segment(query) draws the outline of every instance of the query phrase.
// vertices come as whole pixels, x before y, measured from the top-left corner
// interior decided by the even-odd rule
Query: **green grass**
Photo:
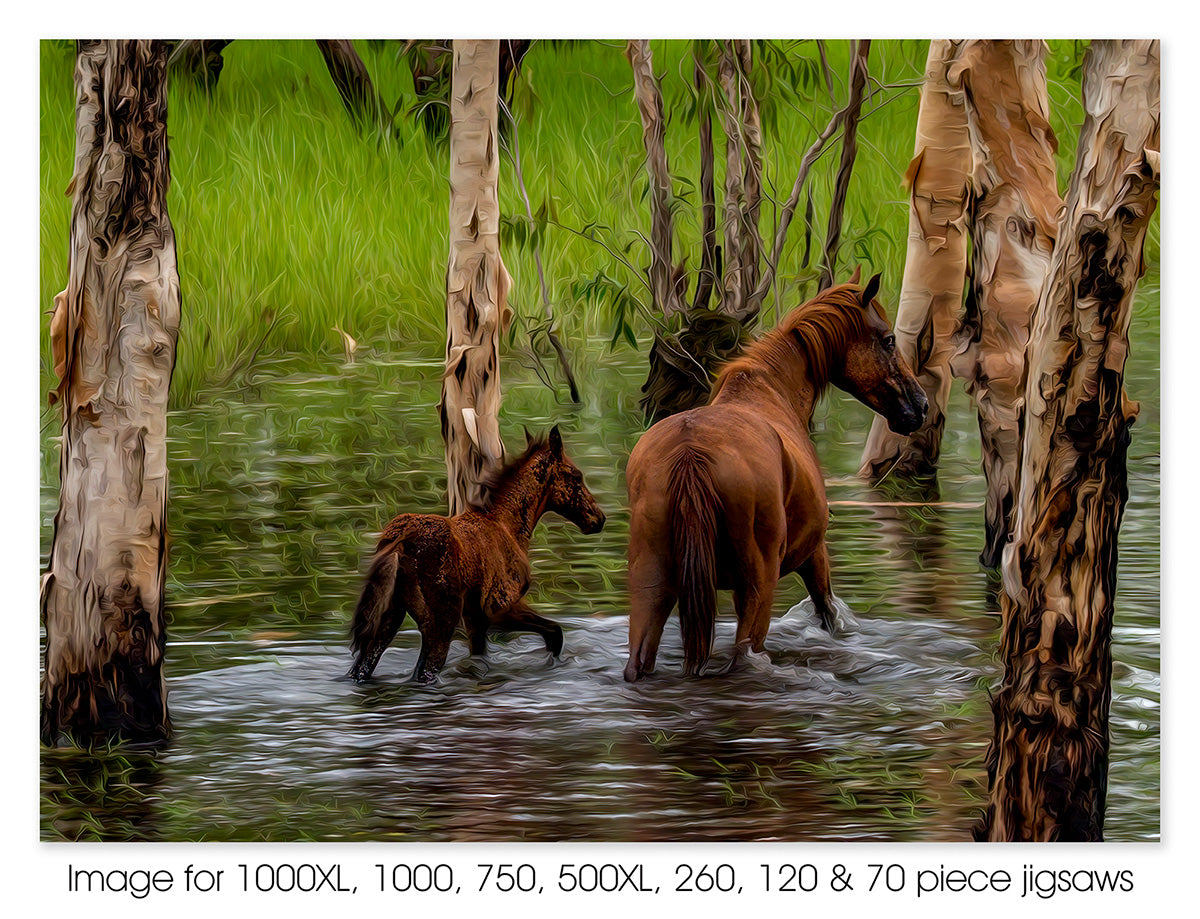
[[[176,234],[184,311],[173,388],[174,404],[188,404],[202,388],[230,385],[253,361],[280,354],[305,354],[317,364],[337,362],[342,346],[335,325],[351,333],[366,351],[391,352],[412,346],[436,355],[443,345],[448,149],[427,139],[414,117],[401,116],[395,138],[361,137],[346,115],[314,42],[238,40],[227,48],[220,82],[211,96],[181,81],[171,81],[169,107],[172,183],[168,202]],[[606,347],[615,322],[608,303],[585,304],[573,294],[580,283],[603,271],[648,306],[643,276],[649,219],[642,145],[630,74],[621,42],[537,43],[525,61],[514,101],[525,179],[535,212],[544,206],[551,219],[540,238],[547,279],[560,327],[584,365]],[[840,268],[884,271],[884,302],[895,305],[902,271],[907,221],[903,174],[909,162],[926,43],[877,40],[871,49],[872,82],[845,219]],[[815,42],[774,43],[778,54],[759,67],[772,86],[763,101],[765,179],[761,229],[768,240],[803,153],[845,94],[848,42],[827,42],[835,83],[832,96],[817,75]],[[58,41],[41,44],[41,305],[46,311],[66,280],[73,136],[72,44]],[[690,101],[690,43],[676,41],[653,43],[668,113],[668,150],[678,200],[676,257],[698,265],[698,141]],[[804,225],[794,222],[766,319],[812,292],[836,163],[833,144],[812,175],[815,220],[812,265],[800,265]],[[1062,187],[1072,166],[1079,113],[1076,43],[1054,42],[1048,59]],[[398,41],[357,43],[382,97],[407,109],[415,97]],[[503,255],[514,278],[518,329],[541,318],[541,297],[531,248],[509,233]],[[500,205],[510,219],[525,214],[510,160],[504,160]],[[653,327],[646,312],[637,311],[632,329],[644,349]],[[42,327],[42,390],[50,389],[47,316]],[[571,232],[592,226],[604,246]],[[809,77],[788,88],[787,68]],[[723,142],[716,125],[719,191]],[[1157,260],[1157,223],[1146,255]]]

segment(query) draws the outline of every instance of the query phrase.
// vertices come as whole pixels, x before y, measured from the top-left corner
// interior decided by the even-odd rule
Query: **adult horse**
[[[922,424],[928,404],[923,391],[895,347],[895,337],[876,298],[879,274],[862,287],[854,282],[831,288],[789,313],[779,325],[720,371],[709,404],[661,420],[643,435],[628,458],[627,477],[631,517],[628,569],[631,606],[626,680],[633,681],[652,671],[665,622],[678,600],[686,673],[697,674],[710,654],[717,607],[716,590],[732,589],[737,613],[737,653],[763,650],[777,580],[788,572],[800,572],[823,626],[832,633],[834,624],[828,552],[825,544],[828,510],[822,473],[808,431],[815,404],[831,382],[882,415],[896,433],[909,434]]]

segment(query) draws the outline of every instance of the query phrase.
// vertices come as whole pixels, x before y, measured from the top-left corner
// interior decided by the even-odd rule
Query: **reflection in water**
[[[582,540],[572,526],[548,517],[531,546],[533,607],[563,624],[567,640],[562,660],[552,661],[534,636],[493,643],[488,662],[470,659],[458,641],[438,685],[408,684],[418,648],[416,630],[405,629],[380,663],[376,682],[361,687],[342,678],[350,664],[346,630],[375,534],[398,510],[441,510],[444,477],[436,414],[440,357],[359,363],[322,375],[281,365],[260,368],[238,402],[219,394],[171,417],[172,531],[168,673],[175,740],[156,755],[46,751],[43,755],[42,835],[45,839],[321,840],[966,840],[981,804],[998,620],[991,576],[979,567],[983,488],[969,407],[951,407],[938,500],[932,504],[872,491],[853,475],[869,420],[865,407],[832,395],[815,433],[834,514],[830,529],[833,588],[854,612],[854,631],[832,639],[796,607],[806,594],[796,576],[781,581],[767,649],[731,674],[684,680],[677,620],[669,621],[656,675],[630,687],[620,677],[626,651],[624,461],[641,428],[635,400],[640,358],[630,353],[598,362],[578,411],[555,405],[552,394],[530,380],[510,379],[505,399],[505,431],[562,423],[566,445],[610,519],[603,533]],[[1131,499],[1122,532],[1108,838],[1145,839],[1158,837],[1158,428],[1147,427],[1131,453]],[[58,453],[47,443],[43,463],[43,550],[48,550]],[[713,670],[728,662],[734,622],[724,599]]]

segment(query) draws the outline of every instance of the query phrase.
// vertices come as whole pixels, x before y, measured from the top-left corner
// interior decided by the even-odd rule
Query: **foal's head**
[[[573,523],[585,534],[600,532],[605,522],[605,515],[584,483],[583,476],[579,469],[566,457],[557,424],[551,431],[545,444],[531,452],[529,460],[538,464],[535,468],[544,489],[546,510],[556,513]]]

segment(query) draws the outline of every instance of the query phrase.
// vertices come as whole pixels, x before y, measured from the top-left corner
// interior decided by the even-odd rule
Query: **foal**
[[[584,484],[582,474],[565,455],[557,425],[544,441],[530,441],[524,454],[493,476],[486,490],[490,495],[485,507],[472,508],[451,518],[436,515],[402,514],[393,519],[382,534],[350,627],[355,658],[350,673],[357,682],[367,681],[407,614],[416,622],[423,641],[412,679],[431,683],[444,664],[454,632],[461,622],[467,632],[472,654],[485,654],[488,630],[528,630],[543,635],[547,649],[557,656],[564,645],[561,627],[531,610],[524,597],[530,585],[529,544],[534,528],[545,512],[553,511],[576,525],[585,535],[600,531],[606,517]]]

